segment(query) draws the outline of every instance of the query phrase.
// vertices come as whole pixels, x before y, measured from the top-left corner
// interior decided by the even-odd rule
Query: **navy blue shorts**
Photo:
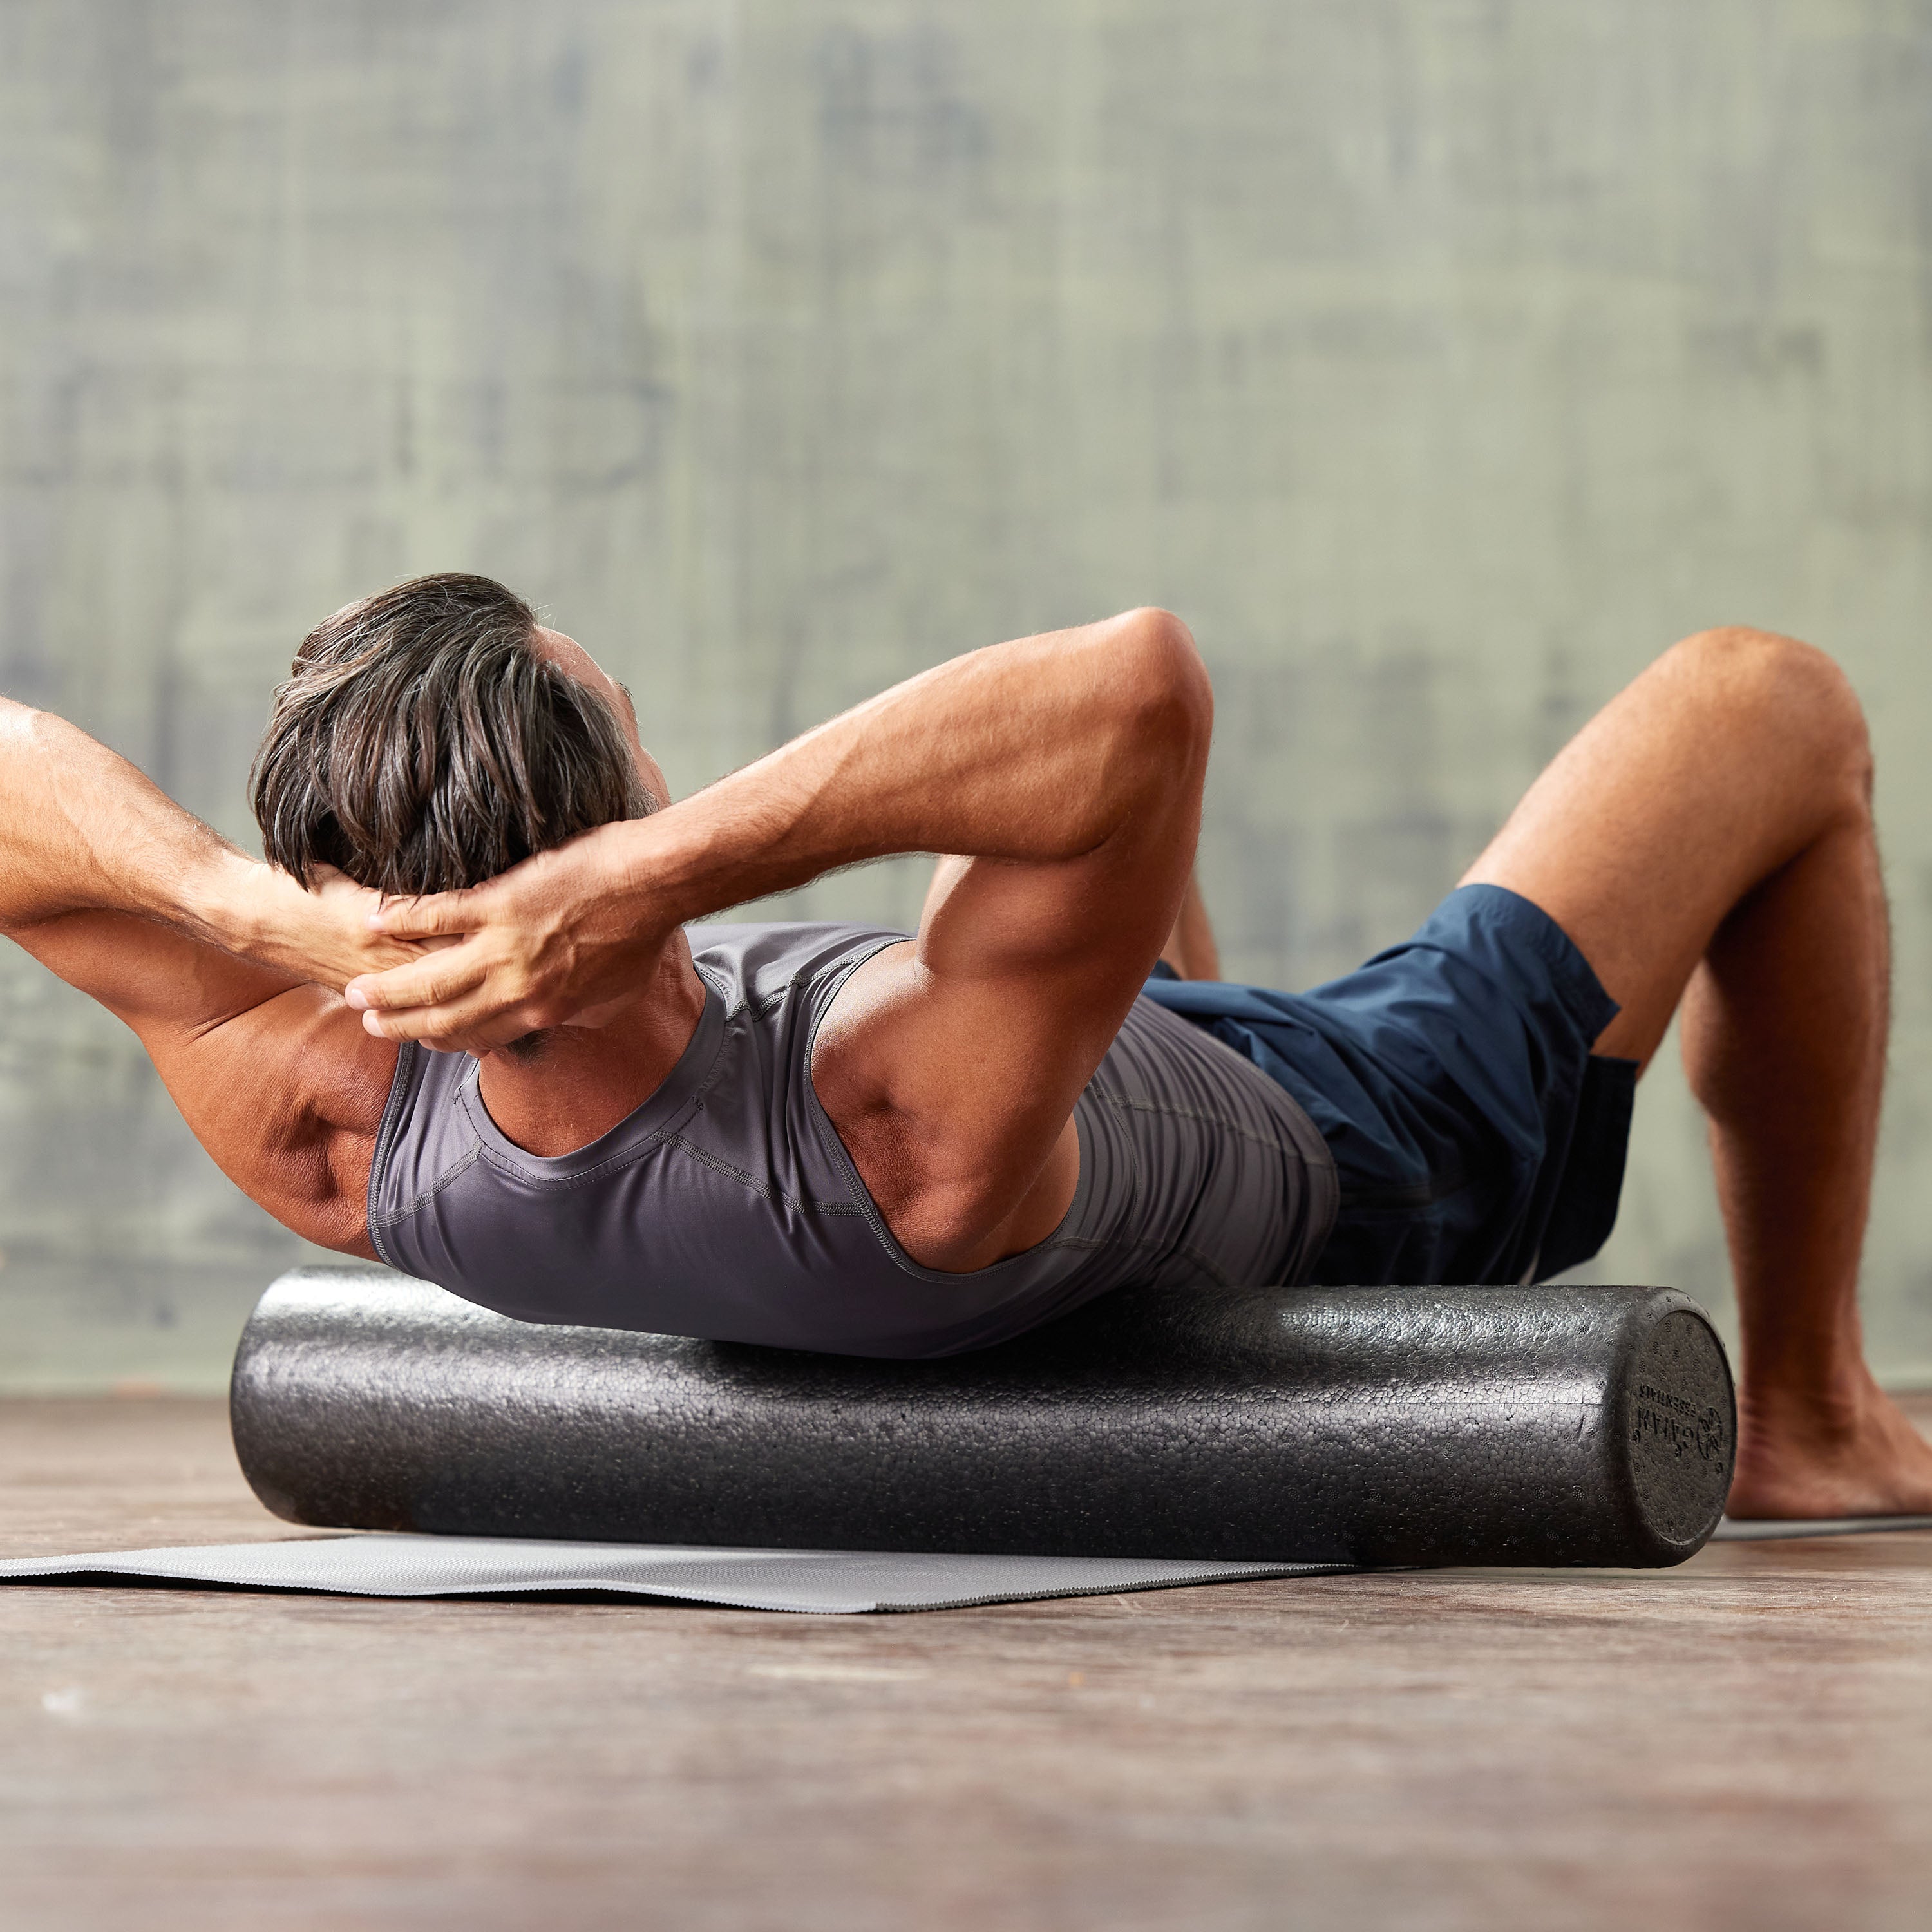
[[[1227,982],[1151,980],[1148,997],[1209,1030],[1280,1082],[1312,1117],[1336,1160],[1341,1196],[1337,1221],[1312,1276],[1324,1285],[1500,1284],[1545,1279],[1598,1252],[1616,1221],[1634,1092],[1636,1062],[1592,1055],[1590,1046],[1618,1010],[1569,936],[1537,905],[1506,889],[1480,884],[1453,892],[1408,941],[1378,954],[1358,970],[1298,995]]]

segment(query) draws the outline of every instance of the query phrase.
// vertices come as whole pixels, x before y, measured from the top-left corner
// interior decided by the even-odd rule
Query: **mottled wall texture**
[[[1348,966],[1420,919],[1578,721],[1678,634],[1732,620],[1808,636],[1840,656],[1873,712],[1898,946],[1898,1041],[1866,1296],[1874,1353],[1896,1379],[1932,1372],[1932,5],[1882,0],[8,0],[0,9],[0,666],[6,691],[75,718],[244,842],[243,776],[271,688],[307,626],[355,594],[432,568],[482,569],[520,587],[628,681],[674,785],[691,788],[888,681],[979,643],[1156,601],[1186,616],[1214,670],[1222,707],[1202,870],[1234,975],[1300,985]],[[10,948],[0,974],[0,1382],[215,1386],[253,1292],[298,1250],[201,1156],[130,1038]],[[1646,1084],[1622,1222],[1597,1276],[1676,1283],[1722,1306],[1730,1295],[1698,1122],[1670,1052]],[[903,861],[794,895],[790,910],[910,920],[921,880]]]

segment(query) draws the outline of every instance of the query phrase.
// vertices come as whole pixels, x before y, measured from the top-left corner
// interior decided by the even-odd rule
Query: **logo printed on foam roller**
[[[1631,1397],[1631,1441],[1640,1443],[1647,1434],[1670,1444],[1680,1456],[1693,1450],[1703,1462],[1722,1454],[1725,1435],[1723,1418],[1714,1407],[1702,1407],[1647,1382],[1639,1383]]]

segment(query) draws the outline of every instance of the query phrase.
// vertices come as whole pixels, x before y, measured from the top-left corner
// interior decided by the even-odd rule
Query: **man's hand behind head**
[[[289,874],[271,866],[238,859],[230,890],[232,902],[220,936],[226,948],[256,963],[340,991],[354,977],[417,960],[426,949],[422,944],[383,934],[370,924],[382,903],[380,896],[331,868],[320,868],[315,889],[305,889]]]
[[[364,1010],[365,1029],[378,1036],[481,1054],[529,1034],[569,1024],[595,1027],[646,988],[679,922],[674,916],[655,916],[649,869],[639,850],[656,843],[676,808],[659,816],[598,826],[476,887],[412,899],[389,899],[374,916],[390,943],[407,942],[413,963],[358,979],[347,990],[350,1004]],[[433,959],[422,956],[436,946],[450,949]]]

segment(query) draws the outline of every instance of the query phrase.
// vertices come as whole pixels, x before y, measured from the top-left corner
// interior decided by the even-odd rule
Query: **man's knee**
[[[1869,802],[1872,778],[1872,758],[1865,716],[1849,678],[1828,653],[1797,640],[1745,627],[1730,626],[1695,634],[1675,646],[1666,660],[1692,682],[1709,712],[1712,728],[1748,734],[1771,757],[1788,760],[1826,781],[1844,784],[1862,800]]]

